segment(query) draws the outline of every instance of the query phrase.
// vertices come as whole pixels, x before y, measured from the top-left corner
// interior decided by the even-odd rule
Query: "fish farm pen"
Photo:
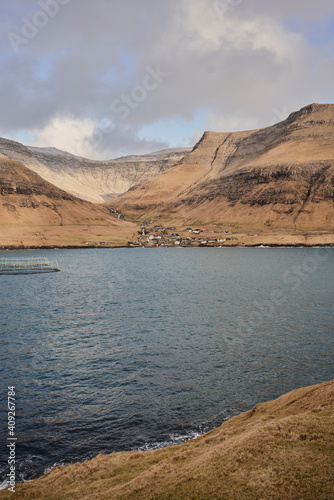
[[[12,259],[0,258],[0,274],[29,274],[58,272],[60,272],[59,266],[57,261],[50,261],[46,258],[30,258]]]

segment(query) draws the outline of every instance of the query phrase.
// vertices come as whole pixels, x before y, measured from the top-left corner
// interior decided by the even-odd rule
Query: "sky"
[[[0,0],[0,135],[33,146],[58,148],[80,156],[101,160],[132,154],[143,154],[171,147],[193,146],[206,130],[225,132],[265,127],[283,120],[291,113],[313,102],[334,103],[334,0],[202,0]]]

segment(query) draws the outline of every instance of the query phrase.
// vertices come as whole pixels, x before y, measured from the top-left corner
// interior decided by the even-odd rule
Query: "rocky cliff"
[[[184,156],[190,152],[192,148],[169,149],[146,155],[130,156],[108,161],[93,161],[61,151],[55,148],[43,148],[27,147],[17,142],[1,138],[0,143],[0,154],[10,159],[22,162],[26,166],[54,185],[76,196],[95,203],[101,203],[111,200],[135,185],[169,169],[181,160]]]

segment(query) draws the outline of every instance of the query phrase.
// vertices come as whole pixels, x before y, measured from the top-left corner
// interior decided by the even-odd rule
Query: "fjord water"
[[[333,289],[334,249],[290,248],[217,248],[213,249],[99,249],[2,252],[1,257],[45,257],[59,262],[61,273],[12,276],[0,276],[1,436],[1,482],[7,477],[7,386],[16,386],[17,471],[20,481],[38,477],[55,464],[81,461],[103,452],[153,448],[183,441],[219,425],[227,418],[250,408],[256,403],[275,398],[287,391],[333,378]]]

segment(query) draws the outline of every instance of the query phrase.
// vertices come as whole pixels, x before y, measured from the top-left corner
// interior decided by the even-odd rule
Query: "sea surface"
[[[40,476],[55,465],[73,463],[104,453],[136,449],[145,450],[182,442],[210,430],[232,416],[249,409],[258,402],[269,400],[297,387],[319,383],[333,378],[333,300],[334,248],[222,248],[160,249],[97,249],[0,252],[0,257],[45,257],[58,260],[61,273],[12,276],[0,276],[0,346],[1,414],[0,482],[4,488],[8,470],[7,387],[15,386],[16,395],[17,479],[24,481]]]

